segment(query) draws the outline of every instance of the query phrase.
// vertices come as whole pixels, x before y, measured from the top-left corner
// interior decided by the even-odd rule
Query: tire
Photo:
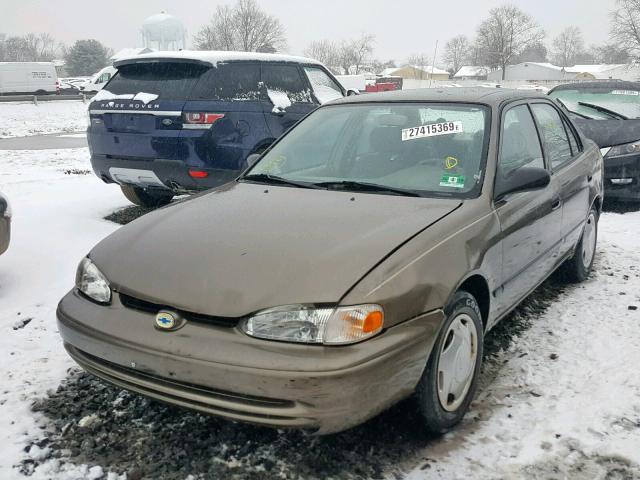
[[[481,314],[477,302],[473,296],[465,291],[458,291],[445,309],[446,319],[435,343],[426,367],[416,390],[418,408],[423,418],[426,429],[431,434],[440,435],[445,433],[460,422],[467,411],[475,393],[483,355],[483,326]],[[444,365],[447,350],[450,354],[456,352],[458,353],[449,359],[455,360],[449,370],[454,370],[459,378],[454,384],[459,388],[447,388],[444,373],[447,369]],[[458,362],[466,356],[459,353],[468,350],[469,358],[466,367]],[[457,349],[453,346],[462,338],[466,338],[469,343],[462,342]],[[447,391],[459,393],[458,398]]]
[[[582,282],[586,280],[591,272],[596,254],[598,223],[599,216],[597,210],[592,207],[590,211],[581,237],[577,245],[573,256],[565,264],[564,271],[568,279],[573,282]]]
[[[149,208],[160,207],[169,204],[174,196],[172,192],[159,190],[147,190],[131,185],[121,185],[122,192],[127,199],[136,205]]]

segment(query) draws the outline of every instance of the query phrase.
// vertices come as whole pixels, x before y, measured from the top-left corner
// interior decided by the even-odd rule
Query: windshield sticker
[[[450,170],[454,168],[459,164],[458,159],[452,156],[449,156],[445,158],[445,169]]]
[[[639,91],[631,90],[613,90],[611,93],[611,94],[616,95],[625,95],[636,96],[640,95],[640,93]]]
[[[444,174],[441,178],[439,185],[442,187],[459,188],[459,189],[464,188],[465,184],[465,175],[460,175]]]
[[[461,121],[457,121],[453,122],[447,122],[425,125],[417,127],[405,129],[402,130],[402,141],[411,140],[421,138],[451,134],[459,133],[463,133],[463,125]]]

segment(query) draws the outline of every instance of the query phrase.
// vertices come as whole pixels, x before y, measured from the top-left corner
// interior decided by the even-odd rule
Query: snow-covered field
[[[492,335],[507,336],[506,347],[487,359],[477,400],[463,423],[457,430],[436,441],[419,435],[409,421],[396,421],[404,416],[401,407],[349,432],[319,440],[284,432],[273,432],[212,420],[142,400],[131,400],[72,375],[61,393],[52,393],[74,367],[61,345],[55,322],[56,303],[72,286],[77,263],[96,242],[119,227],[102,217],[127,205],[118,188],[104,184],[93,175],[71,173],[89,169],[87,149],[0,152],[0,188],[11,200],[14,212],[12,244],[0,263],[0,480],[22,479],[25,471],[35,479],[114,479],[136,478],[129,469],[133,451],[153,452],[148,478],[263,478],[364,478],[371,475],[370,463],[378,462],[385,478],[427,479],[563,478],[640,478],[640,248],[640,213],[604,213],[600,222],[599,252],[595,272],[586,283],[574,286],[549,281],[534,297],[540,300],[524,306]],[[28,126],[34,110],[10,106],[12,116],[23,118],[15,128],[7,121],[0,103],[0,130],[10,135],[44,128],[38,119]],[[63,417],[61,429],[43,404],[53,405],[62,398],[75,403]],[[82,437],[80,453],[61,447],[67,431]],[[211,443],[196,451],[178,448],[198,434]],[[130,446],[122,448],[122,431],[135,432]],[[70,120],[64,131],[77,129],[71,112],[60,115]],[[119,422],[119,433],[108,436],[111,423]],[[219,475],[208,474],[201,465],[210,465]],[[164,458],[164,448],[173,453],[170,462]],[[142,433],[153,443],[144,445]],[[170,432],[179,432],[182,437],[173,438]]]
[[[0,138],[14,137],[63,132],[77,132],[85,130],[88,122],[87,115],[87,104],[76,100],[71,101],[42,101],[36,106],[32,102],[16,103],[0,103]]]

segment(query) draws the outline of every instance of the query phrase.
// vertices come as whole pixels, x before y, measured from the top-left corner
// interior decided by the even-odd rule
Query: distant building
[[[504,80],[509,81],[560,81],[572,79],[576,76],[573,74],[568,74],[563,67],[559,67],[550,63],[525,62],[519,64],[507,66]],[[498,69],[488,73],[487,80],[493,82],[499,82],[503,80],[502,75],[502,69]]]
[[[403,67],[386,69],[380,73],[384,76],[391,76],[400,77],[404,79],[423,80],[448,80],[450,75],[446,70],[443,70],[436,67],[425,65],[408,65]]]
[[[633,64],[599,64],[597,65],[576,65],[572,67],[566,67],[566,71],[574,76],[575,80],[599,80],[614,79],[632,81],[640,81],[640,66]]]
[[[150,53],[154,51],[153,49],[145,47],[140,48],[124,48],[120,50],[116,53],[110,57],[110,62],[114,62],[122,58],[127,58],[146,53]]]
[[[162,11],[161,13],[150,16],[143,22],[142,31],[143,46],[153,50],[164,51],[175,51],[185,49],[186,43],[186,30],[181,21],[177,18]]]
[[[459,80],[487,80],[487,76],[491,69],[487,67],[477,66],[463,66],[454,74],[453,78]]]

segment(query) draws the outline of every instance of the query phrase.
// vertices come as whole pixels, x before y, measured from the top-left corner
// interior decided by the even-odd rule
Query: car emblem
[[[173,120],[166,118],[162,120],[162,124],[166,126],[169,126],[173,124]]]
[[[157,329],[164,330],[172,330],[176,329],[179,325],[179,316],[174,312],[163,310],[156,315],[155,320],[155,324]]]

